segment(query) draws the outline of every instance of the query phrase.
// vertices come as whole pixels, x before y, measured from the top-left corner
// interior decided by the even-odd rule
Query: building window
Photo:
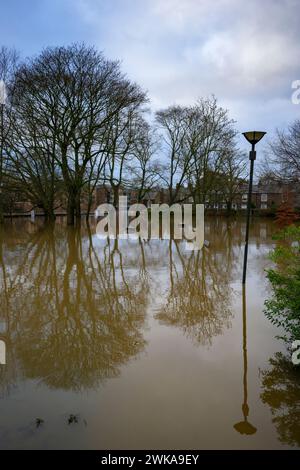
[[[248,197],[248,194],[243,194],[242,197],[242,201],[247,201]]]
[[[266,208],[267,210],[267,204],[265,203],[261,203],[261,209],[265,210]]]
[[[241,207],[242,211],[243,210],[247,209],[247,204],[242,204]]]
[[[268,195],[266,194],[261,194],[261,202],[267,202],[268,199]]]

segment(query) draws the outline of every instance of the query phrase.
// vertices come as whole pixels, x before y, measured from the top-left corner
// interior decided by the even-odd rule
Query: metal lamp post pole
[[[250,226],[250,217],[251,213],[252,195],[253,178],[254,168],[254,162],[256,158],[255,143],[252,143],[252,148],[249,154],[250,166],[250,170],[249,187],[248,191],[247,212],[246,232],[245,241],[244,257],[243,270],[243,278],[242,283],[245,284],[246,280],[247,263],[248,253],[249,230]]]

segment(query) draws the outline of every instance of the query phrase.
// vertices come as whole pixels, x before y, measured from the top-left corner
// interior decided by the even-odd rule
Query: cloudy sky
[[[39,52],[44,46],[67,44],[78,41],[94,45],[112,59],[121,59],[124,72],[148,90],[153,110],[176,103],[183,104],[193,103],[200,96],[216,95],[220,103],[228,108],[240,131],[251,129],[268,130],[269,139],[275,127],[283,127],[296,118],[300,118],[300,106],[292,103],[292,82],[300,79],[300,0],[97,0],[1,0],[0,44],[14,46],[25,56]]]

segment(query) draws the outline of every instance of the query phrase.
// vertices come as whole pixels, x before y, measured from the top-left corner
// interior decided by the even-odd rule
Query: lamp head
[[[244,136],[250,144],[254,145],[260,141],[264,136],[266,133],[267,132],[259,131],[249,131],[243,133]]]

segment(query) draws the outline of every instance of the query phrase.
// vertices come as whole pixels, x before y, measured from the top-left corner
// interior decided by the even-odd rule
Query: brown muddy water
[[[89,231],[85,226],[78,230],[67,228],[64,221],[58,221],[54,227],[44,227],[39,219],[34,223],[22,220],[8,221],[0,234],[0,339],[6,348],[6,365],[0,365],[0,448],[67,449],[276,449],[300,446],[300,387],[299,372],[295,372],[285,347],[275,336],[280,333],[263,315],[264,301],[270,294],[264,270],[269,264],[268,253],[274,244],[272,237],[274,226],[272,221],[259,219],[252,221],[246,297],[242,295],[241,281],[245,222],[212,218],[205,221],[205,237],[211,244],[200,252],[185,251],[185,242],[158,240],[143,242],[136,240],[108,241],[97,238],[94,225]]]

